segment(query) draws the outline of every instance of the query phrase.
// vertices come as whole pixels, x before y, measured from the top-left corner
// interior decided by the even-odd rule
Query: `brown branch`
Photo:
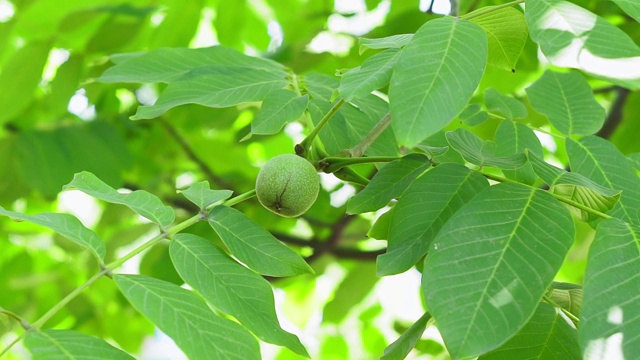
[[[616,92],[617,92],[616,97],[610,109],[607,117],[602,128],[598,131],[596,135],[601,137],[605,139],[609,139],[619,125],[622,120],[623,116],[623,108],[625,104],[630,93],[628,89],[620,87],[617,87]]]

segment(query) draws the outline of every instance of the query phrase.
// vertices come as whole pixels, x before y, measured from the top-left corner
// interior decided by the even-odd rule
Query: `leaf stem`
[[[3,314],[17,321],[25,330],[29,330],[31,326],[23,319],[21,317],[14,313],[5,309],[1,308],[0,309],[0,314]]]
[[[325,115],[320,121],[317,125],[312,131],[300,144],[296,145],[296,153],[301,156],[305,157],[308,153],[309,149],[315,138],[319,132],[340,108],[344,105],[345,101],[344,99],[339,99],[333,106]]]
[[[345,150],[350,157],[354,158],[361,157],[364,153],[369,147],[382,133],[391,123],[391,115],[388,111],[376,124],[364,138],[355,146],[349,149]]]
[[[546,295],[543,295],[542,298],[544,301],[553,306],[558,308],[568,317],[576,324],[580,322],[579,318],[566,309],[565,309],[559,305],[554,301]]]
[[[525,0],[517,0],[506,3],[494,6],[487,6],[480,9],[476,11],[469,13],[466,14],[460,17],[468,20],[494,11],[504,8],[520,4],[520,3],[524,3]]]
[[[318,167],[326,173],[332,173],[346,166],[361,164],[373,163],[390,162],[398,159],[401,157],[393,156],[379,156],[375,157],[358,157],[354,158],[336,157],[326,157],[319,161]]]

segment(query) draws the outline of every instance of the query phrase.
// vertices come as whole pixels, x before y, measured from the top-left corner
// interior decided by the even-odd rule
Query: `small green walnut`
[[[256,194],[259,201],[265,208],[279,215],[286,217],[296,217],[306,212],[314,204],[319,192],[319,178],[316,170],[312,164],[302,157],[292,154],[282,154],[271,159],[261,168],[256,181]]]

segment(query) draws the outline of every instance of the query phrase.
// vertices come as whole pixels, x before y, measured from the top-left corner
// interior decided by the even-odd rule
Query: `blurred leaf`
[[[629,154],[627,157],[632,163],[636,170],[640,171],[640,152],[638,153]]]
[[[596,133],[603,125],[605,118],[605,111],[594,98],[591,88],[583,77],[576,72],[564,73],[559,73],[549,70],[532,85],[526,89],[530,101],[535,110],[547,116],[551,124],[565,135],[588,135]]]
[[[639,299],[640,280],[637,269],[640,265],[640,227],[623,222],[617,219],[610,219],[599,222],[594,241],[590,248],[585,278],[583,305],[581,311],[580,325],[578,329],[581,347],[585,357],[601,358],[605,357],[628,358],[640,353],[640,339],[637,335],[640,331],[640,309],[635,305]]]
[[[507,7],[496,9],[492,6],[484,6],[473,12],[463,15],[462,18],[466,18],[482,27],[487,36],[488,42],[488,63],[504,70],[515,72],[516,64],[525,45],[528,35],[527,25],[523,13],[513,7]],[[483,14],[476,15],[481,12]]]
[[[382,357],[381,360],[400,360],[405,359],[421,337],[425,330],[428,322],[431,318],[431,314],[429,312],[425,312],[423,316],[417,321],[395,341],[386,348]]]
[[[579,348],[576,329],[567,319],[562,316],[560,310],[545,303],[540,303],[535,312],[528,322],[518,333],[499,348],[487,354],[480,356],[477,360],[510,360],[515,358],[522,359],[557,359],[578,360],[583,358]]]
[[[480,104],[470,104],[457,116],[463,124],[470,126],[475,126],[480,124],[484,122],[489,118],[489,114],[481,108]]]
[[[330,335],[324,337],[324,340],[321,345],[320,352],[320,358],[324,360],[343,360],[349,358],[349,346],[343,335]]]
[[[105,183],[89,172],[84,171],[76,174],[71,182],[63,187],[65,190],[76,189],[98,199],[112,203],[125,205],[138,214],[164,227],[168,226],[174,221],[175,215],[171,207],[163,205],[159,198],[152,194],[142,190],[138,190],[125,194],[120,193]]]
[[[250,359],[260,359],[260,352],[258,343],[252,335],[238,324],[215,314],[200,297],[190,291],[173,284],[152,278],[139,275],[115,275],[114,279],[121,292],[134,307],[148,318],[160,329],[175,341],[188,357],[196,359],[216,358],[245,360]]]
[[[178,192],[201,209],[205,209],[218,202],[228,199],[234,193],[230,190],[211,190],[208,181],[202,181],[194,183],[184,190],[179,190]]]
[[[536,155],[542,156],[543,150],[541,143],[535,134],[530,128],[523,124],[507,120],[501,122],[496,131],[495,138],[495,155],[502,157],[525,153],[525,150]],[[534,171],[531,164],[527,163],[520,167],[513,170],[503,170],[504,175],[508,178],[531,185],[535,183],[538,177]]]
[[[155,278],[164,281],[178,285],[182,285],[184,282],[172,264],[169,254],[169,244],[163,243],[154,246],[142,255],[139,267],[139,274]]]
[[[516,169],[525,164],[527,158],[522,153],[509,156],[496,156],[495,143],[481,139],[473,133],[463,128],[460,128],[446,133],[446,137],[451,147],[462,155],[465,159],[473,164],[481,166],[488,166],[511,170]]]
[[[373,288],[379,279],[375,274],[375,264],[369,262],[367,263],[361,262],[352,267],[335,291],[333,299],[326,304],[323,310],[323,322],[338,324],[342,322],[353,308],[362,301]]]
[[[305,349],[296,336],[285,331],[281,328],[276,315],[273,292],[269,283],[262,277],[236,262],[207,240],[191,234],[176,234],[171,243],[171,257],[176,268],[185,281],[213,305],[220,310],[233,316],[264,341],[287,347],[300,355],[309,356]]]
[[[295,252],[280,242],[272,235],[241,212],[233,208],[225,206],[216,206],[210,212],[208,218],[209,223],[232,253],[236,257],[254,271],[264,275],[283,277],[284,276],[292,276],[314,272],[307,263]]]
[[[634,0],[611,0],[614,2],[630,16],[634,18],[637,22],[640,22],[640,3],[639,3]]]
[[[366,59],[361,66],[347,71],[343,76],[340,84],[339,91],[345,100],[350,101],[351,99],[365,96],[369,94],[373,91],[381,88],[387,85],[391,77],[393,69],[400,56],[400,49],[387,49]]]
[[[498,347],[514,335],[523,327],[534,312],[541,297],[551,283],[573,242],[574,234],[573,221],[568,212],[553,196],[542,190],[513,183],[500,183],[482,192],[449,219],[431,245],[424,267],[422,285],[428,309],[432,314],[453,358],[478,356]],[[452,300],[456,305],[456,311],[451,311]]]
[[[519,101],[513,98],[504,95],[494,88],[485,89],[484,97],[486,106],[489,110],[495,110],[504,115],[508,119],[527,118],[527,111],[525,106]]]
[[[349,199],[347,206],[347,213],[356,214],[378,210],[386,205],[393,199],[401,195],[404,190],[411,184],[415,178],[428,169],[431,165],[428,158],[420,154],[410,154],[387,164],[378,171],[371,181],[364,189],[354,196]]]
[[[58,213],[43,213],[35,215],[28,215],[7,210],[0,206],[0,214],[21,221],[26,221],[46,227],[52,230],[77,244],[89,250],[96,258],[99,264],[103,265],[103,260],[106,253],[106,249],[102,239],[91,230],[87,228],[74,216],[70,214]]]
[[[479,174],[457,164],[445,163],[434,168],[416,179],[402,195],[394,208],[389,233],[387,253],[377,257],[377,273],[379,277],[404,272],[414,265],[418,260],[426,254],[432,241],[438,234],[442,227],[449,219],[455,213],[479,193],[485,190],[488,186],[487,180]]]
[[[150,41],[150,48],[188,46],[190,42],[196,34],[200,19],[204,1],[200,0],[186,2],[179,0],[166,0],[162,2],[165,7],[165,15],[160,25],[156,28]]]
[[[364,38],[359,38],[359,51],[360,55],[369,49],[398,49],[403,47],[407,45],[410,41],[414,34],[402,34],[398,35],[394,35],[382,38],[376,38],[372,39]]]
[[[66,112],[71,98],[77,90],[83,74],[84,66],[84,57],[75,55],[77,56],[72,56],[57,69],[55,77],[51,83],[51,92],[49,96],[46,100],[46,105],[53,114],[61,114]]]
[[[309,101],[308,95],[298,96],[292,91],[281,89],[270,92],[264,99],[262,105],[251,125],[251,133],[254,134],[266,135],[278,133],[282,129],[285,124],[296,120],[303,115]]]
[[[83,334],[77,331],[48,329],[39,331],[30,331],[25,339],[25,345],[35,359],[65,359],[88,360],[99,358],[119,360],[124,359],[134,359],[133,357],[109,344],[105,341],[96,337]]]
[[[413,147],[426,138],[442,129],[466,106],[479,82],[487,60],[487,43],[486,36],[480,27],[466,20],[445,17],[427,22],[412,38],[410,42],[402,51],[391,80],[389,96],[393,121],[392,126],[399,144],[408,147]]]

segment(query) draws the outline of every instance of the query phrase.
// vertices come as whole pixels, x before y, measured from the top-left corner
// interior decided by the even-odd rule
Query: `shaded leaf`
[[[364,61],[361,66],[347,71],[343,76],[340,84],[339,91],[343,98],[348,101],[354,98],[364,97],[374,91],[387,85],[391,77],[393,69],[400,56],[400,49],[388,49],[372,56]]]
[[[296,336],[285,331],[281,328],[276,315],[273,292],[269,283],[262,277],[236,262],[214,245],[205,239],[195,235],[182,233],[174,236],[170,246],[171,258],[180,276],[209,302],[222,311],[237,318],[241,323],[264,341],[275,344],[285,346],[297,353],[309,357],[307,352]]]
[[[382,38],[376,38],[372,39],[364,38],[359,38],[359,52],[360,54],[364,53],[367,49],[382,49],[397,48],[401,48],[408,44],[414,34],[402,34],[398,35],[394,35]]]
[[[527,118],[527,111],[525,106],[519,101],[511,97],[504,95],[494,88],[485,89],[484,98],[486,107],[490,110],[495,110],[501,113],[508,119]]]
[[[446,163],[436,167],[415,180],[403,194],[394,208],[389,234],[387,253],[379,256],[377,260],[377,272],[379,276],[401,273],[413,266],[420,258],[426,254],[432,241],[450,217],[475,196],[487,188],[489,184],[483,176],[461,165]]]
[[[431,318],[430,312],[427,312],[395,341],[386,348],[382,357],[381,360],[401,360],[406,358],[406,357],[420,339],[426,328],[428,322]]]
[[[547,116],[551,124],[565,135],[588,135],[596,133],[603,125],[605,117],[605,109],[595,100],[591,88],[585,79],[578,72],[559,73],[548,70],[533,84],[526,89],[527,95],[536,111]]]
[[[263,135],[277,133],[282,129],[284,125],[301,117],[306,109],[308,104],[309,99],[309,95],[299,96],[292,91],[281,89],[277,89],[266,95],[260,109],[256,115],[251,125],[251,133]]]
[[[32,355],[34,359],[49,359],[92,360],[100,358],[104,359],[125,360],[135,358],[124,352],[114,347],[102,339],[71,330],[60,330],[48,329],[40,331],[30,331],[24,341],[25,345]]]
[[[462,128],[460,128],[446,133],[446,137],[451,147],[462,155],[464,159],[473,164],[481,166],[490,166],[502,169],[516,169],[525,164],[526,158],[523,153],[507,156],[496,156],[495,145],[493,142],[483,140],[471,132]]]
[[[139,190],[126,194],[121,194],[89,172],[84,171],[76,174],[71,182],[63,187],[64,190],[76,189],[98,199],[112,203],[125,205],[138,214],[164,227],[169,225],[175,220],[175,215],[172,208],[163,204],[158,197],[143,190]]]
[[[408,187],[415,178],[428,169],[431,165],[428,158],[420,154],[410,154],[387,164],[379,170],[364,189],[354,196],[349,199],[347,206],[347,212],[351,214],[356,214],[378,210],[386,205],[393,199],[401,195],[404,190]]]
[[[389,90],[389,96],[393,121],[392,126],[399,144],[412,147],[431,135],[436,133],[452,121],[467,104],[478,84],[483,73],[487,59],[487,37],[479,26],[466,20],[446,17],[429,21],[418,30],[408,45],[404,47],[393,73]]]
[[[276,239],[273,235],[247,217],[241,211],[225,206],[215,206],[209,214],[208,222],[229,249],[233,255],[253,270],[263,275],[276,276],[292,276],[314,272],[309,266],[299,255]]]
[[[523,124],[510,121],[502,121],[496,130],[495,139],[495,155],[502,157],[525,153],[527,149],[529,153],[533,153],[542,156],[543,152],[542,146],[539,140],[535,134],[530,128]],[[533,185],[538,178],[530,163],[526,163],[522,166],[513,170],[503,170],[504,175],[508,178],[528,184]]]
[[[218,359],[260,359],[260,351],[258,343],[252,335],[238,324],[215,314],[200,297],[188,290],[182,288],[177,285],[141,275],[115,275],[114,279],[119,289],[131,304],[161,330],[174,340],[189,358],[199,359],[213,358]]]
[[[568,212],[553,196],[544,191],[515,183],[501,183],[482,192],[451,217],[433,241],[426,260],[423,275],[423,289],[427,305],[435,319],[452,357],[459,358],[478,356],[498,347],[518,332],[529,320],[562,263],[573,241],[574,235],[573,221]]]
[[[184,190],[179,190],[178,192],[201,209],[205,209],[210,206],[218,202],[228,199],[234,193],[230,190],[211,190],[208,180],[194,183]]]
[[[91,230],[87,228],[74,216],[70,214],[60,213],[43,213],[35,215],[28,215],[7,210],[0,206],[0,214],[15,219],[22,221],[26,221],[46,227],[52,230],[77,244],[91,251],[101,265],[103,264],[103,260],[106,253],[106,248],[101,238]]]
[[[548,294],[549,297],[553,302],[574,315],[579,318],[583,301],[583,290],[582,286],[574,284],[558,282],[554,281]]]
[[[469,104],[458,116],[461,122],[469,126],[473,126],[478,125],[484,122],[488,119],[489,115],[486,111],[482,110],[481,106],[478,104]]]
[[[617,219],[608,219],[598,224],[594,241],[590,248],[585,277],[584,300],[581,312],[580,325],[578,331],[582,350],[586,358],[595,359],[617,358],[622,359],[635,357],[640,351],[640,308],[636,305],[640,299],[640,276],[638,272],[640,265],[640,227],[623,222]]]
[[[391,208],[390,210],[382,214],[378,218],[373,224],[366,234],[368,238],[373,238],[379,240],[388,240],[391,223],[392,216],[394,208]]]

